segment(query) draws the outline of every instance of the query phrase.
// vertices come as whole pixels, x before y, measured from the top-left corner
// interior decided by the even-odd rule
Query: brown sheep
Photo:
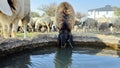
[[[57,27],[59,30],[58,43],[58,45],[62,46],[60,47],[65,47],[66,46],[66,42],[70,42],[69,43],[72,47],[71,42],[72,44],[72,36],[71,31],[74,25],[75,21],[75,14],[73,9],[71,5],[67,2],[65,2],[61,3],[57,8],[56,13],[56,21]]]

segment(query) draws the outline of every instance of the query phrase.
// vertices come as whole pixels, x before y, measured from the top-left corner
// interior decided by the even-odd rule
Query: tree
[[[86,15],[79,12],[76,12],[75,17],[76,15],[76,18],[80,19],[81,18],[85,16]]]
[[[120,17],[120,8],[116,7],[114,7],[114,12],[115,10],[114,14],[119,17]]]
[[[39,13],[37,12],[31,12],[30,16],[31,14],[31,17],[40,17]]]
[[[51,16],[55,16],[55,12],[57,4],[56,3],[52,3],[48,5],[43,5],[37,9],[40,10],[44,12],[48,15]]]

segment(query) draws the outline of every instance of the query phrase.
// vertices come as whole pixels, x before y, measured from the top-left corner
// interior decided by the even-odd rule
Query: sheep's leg
[[[27,25],[28,24],[24,23],[24,39],[28,38],[27,37]]]
[[[3,28],[1,28],[1,35],[3,38]]]
[[[50,30],[48,22],[45,22],[45,24],[47,27],[47,32],[51,31]]]
[[[50,29],[48,24],[47,23],[47,29],[49,33],[50,31]]]
[[[32,25],[28,24],[30,25],[28,25],[29,27],[32,31],[33,33],[34,31]]]
[[[39,32],[39,28],[40,26],[38,25],[41,25],[36,22],[35,25],[35,31],[38,32]]]
[[[7,36],[11,37],[12,25],[13,24],[6,25],[8,26],[8,33],[9,35]]]
[[[22,22],[24,26],[24,39],[27,38],[27,24],[28,24],[30,20],[30,16],[29,15],[31,14],[28,13],[22,20]]]
[[[40,25],[38,23],[36,26],[36,31],[39,32],[40,30],[39,31]]]
[[[16,38],[16,34],[18,25],[18,20],[15,20],[14,24],[12,24],[12,35],[11,33],[12,38]]]
[[[34,32],[34,28],[33,27],[31,28],[32,32]]]
[[[8,34],[8,30],[6,25],[2,25],[3,30],[2,28],[3,36],[4,38],[8,38],[9,37]]]
[[[28,38],[27,37],[27,22],[24,18],[22,21],[24,34],[24,39]]]
[[[31,27],[32,32],[34,32],[32,25],[29,25],[30,29]]]

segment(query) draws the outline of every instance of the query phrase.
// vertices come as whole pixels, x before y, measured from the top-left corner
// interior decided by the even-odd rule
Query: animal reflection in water
[[[65,48],[67,41],[72,48],[73,48],[72,43],[73,45],[73,40],[72,36],[71,31],[73,27],[75,22],[75,17],[74,19],[75,15],[74,11],[72,7],[69,3],[65,2],[64,2],[60,4],[57,9],[56,14],[56,18],[57,28],[59,29],[59,33],[57,42],[58,44],[56,45],[62,46],[60,47]]]
[[[55,68],[71,68],[72,61],[71,56],[72,58],[72,49],[70,48],[65,48],[63,49],[59,48],[56,53],[55,56],[54,62],[55,64]]]

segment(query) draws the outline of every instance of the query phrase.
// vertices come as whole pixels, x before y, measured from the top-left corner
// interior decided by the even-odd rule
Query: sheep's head
[[[61,31],[60,31],[58,39],[59,39],[59,46],[64,47],[66,46],[66,43],[69,37],[69,32],[67,30],[63,30]]]
[[[59,46],[62,46],[60,47],[65,48],[67,43],[70,43],[68,44],[72,47],[70,48],[73,48],[72,43],[73,45],[73,41],[72,34],[67,30],[64,30],[60,31],[58,38],[58,42],[57,42]]]

